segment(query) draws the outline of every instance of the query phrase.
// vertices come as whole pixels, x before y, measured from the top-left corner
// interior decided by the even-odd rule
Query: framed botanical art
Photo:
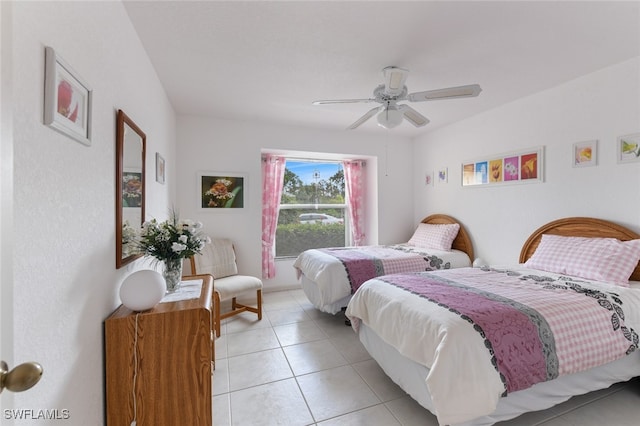
[[[433,171],[428,171],[430,172],[425,173],[425,185],[428,186],[433,186]]]
[[[636,162],[640,161],[640,133],[636,133],[634,134],[625,135],[617,138],[617,147],[618,163],[625,163]]]
[[[573,167],[582,167],[597,166],[597,152],[598,140],[591,140],[589,141],[579,142],[573,144]]]
[[[156,181],[162,184],[166,183],[165,182],[165,161],[163,157],[158,153],[156,151]]]
[[[70,66],[50,47],[45,47],[45,84],[44,107],[44,124],[88,146],[91,146],[91,112],[92,90]]]
[[[528,183],[543,182],[543,174],[544,154],[543,146],[531,149],[495,155],[487,158],[482,158],[475,160],[462,163],[462,184],[464,187],[475,186],[493,186],[516,183]]]
[[[438,182],[441,183],[447,183],[448,181],[448,169],[447,167],[443,167],[438,170]]]
[[[198,176],[199,200],[199,208],[210,211],[234,209],[242,209],[246,207],[246,200],[245,196],[247,183],[247,178],[246,174],[239,173],[219,172],[199,172]]]

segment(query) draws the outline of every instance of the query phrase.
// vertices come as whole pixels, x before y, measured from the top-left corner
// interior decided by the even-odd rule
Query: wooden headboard
[[[428,224],[459,224],[460,228],[457,236],[452,243],[452,249],[463,251],[469,256],[471,262],[474,262],[474,253],[471,241],[463,225],[451,216],[440,214],[435,214],[426,217],[420,222]]]
[[[586,217],[570,217],[553,221],[539,228],[527,239],[522,248],[518,262],[523,263],[532,256],[540,241],[543,234],[549,234],[565,236],[572,236],[596,238],[616,238],[622,241],[626,241],[636,239],[640,239],[640,235],[633,231],[625,227],[606,220]],[[640,261],[629,280],[640,281]]]

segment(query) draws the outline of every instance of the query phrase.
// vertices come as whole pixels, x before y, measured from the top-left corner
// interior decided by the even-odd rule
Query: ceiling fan
[[[312,103],[316,105],[351,103],[362,103],[377,102],[382,105],[373,108],[352,124],[348,129],[355,129],[372,117],[377,114],[378,125],[387,129],[393,128],[402,123],[403,118],[417,127],[421,127],[429,123],[428,119],[410,106],[405,104],[398,104],[399,101],[417,102],[470,97],[477,97],[483,89],[477,84],[419,92],[409,93],[405,83],[409,70],[393,66],[388,66],[382,70],[384,78],[384,83],[377,86],[373,92],[374,97],[365,99],[319,100]]]

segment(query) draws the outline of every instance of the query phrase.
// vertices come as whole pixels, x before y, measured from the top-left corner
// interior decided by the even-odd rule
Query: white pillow
[[[445,251],[451,251],[452,243],[456,237],[460,228],[460,224],[430,224],[420,223],[408,243],[410,245],[422,248],[442,250]]]
[[[614,238],[565,237],[556,235],[543,234],[540,243],[531,257],[525,263],[525,267],[551,272],[611,283],[626,287],[629,287],[629,279],[640,259],[640,239],[623,242]]]

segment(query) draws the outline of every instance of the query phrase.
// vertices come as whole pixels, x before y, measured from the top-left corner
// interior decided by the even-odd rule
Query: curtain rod
[[[295,156],[290,156],[279,154],[270,154],[286,160],[297,161],[311,163],[331,163],[340,164],[345,161],[349,161],[360,162],[364,165],[368,162],[364,159],[351,158],[341,159],[329,159],[311,158],[307,158]],[[264,160],[264,155],[268,153],[262,153],[263,158]]]

